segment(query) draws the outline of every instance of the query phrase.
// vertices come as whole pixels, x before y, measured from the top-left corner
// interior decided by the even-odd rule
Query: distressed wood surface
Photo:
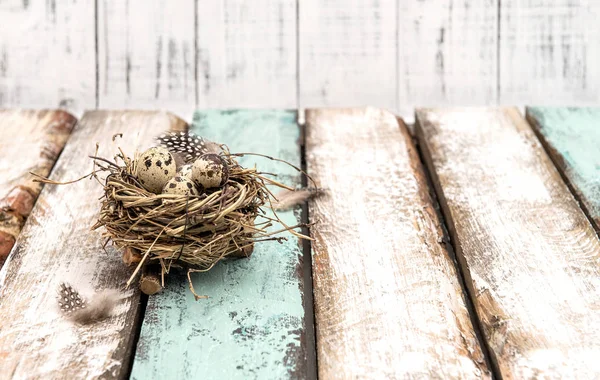
[[[37,111],[16,109],[14,110],[0,110],[0,128],[2,135],[0,142],[0,268],[4,262],[13,246],[26,218],[29,214],[42,188],[41,184],[32,181],[34,177],[28,173],[33,172],[44,176],[48,175],[64,146],[76,122],[73,116],[63,111]]]
[[[600,233],[600,150],[600,108],[564,108],[532,107],[527,109],[527,118],[548,153],[570,187],[584,210],[592,221],[596,230]]]
[[[319,377],[325,379],[340,378],[491,378],[472,326],[454,264],[445,246],[442,228],[428,191],[426,179],[406,126],[389,113],[376,108],[332,110],[307,110],[307,164],[309,173],[328,193],[309,203],[309,214],[312,222],[318,223],[310,228],[313,239],[313,269]]]
[[[54,108],[59,107],[67,108],[76,115],[85,108],[95,107],[95,43],[94,20],[94,0],[41,1],[9,0],[0,2],[0,23],[2,32],[0,34],[0,107]]]
[[[397,77],[396,73],[397,29],[396,1],[388,0],[367,4],[363,1],[353,0],[340,0],[323,2],[316,0],[305,0],[299,3],[299,81],[300,107],[371,105],[396,109],[397,105]]]
[[[398,81],[399,101],[403,106],[445,104],[488,104],[495,103],[497,90],[497,33],[498,0],[487,0],[475,2],[467,0],[436,0],[434,1],[401,1],[398,13]]]
[[[552,105],[597,104],[600,98],[600,27],[597,21],[600,16],[600,2],[593,0],[572,1],[568,0],[502,0],[500,10],[500,39],[499,43],[500,65],[500,104],[516,104],[520,103]]]
[[[194,106],[217,108],[244,107],[315,107],[371,104],[398,110],[411,118],[413,105],[533,104],[594,105],[600,101],[600,23],[600,2],[593,0],[481,0],[341,1],[243,0],[160,0],[119,2],[83,0],[52,1],[4,0],[0,5],[0,106],[52,107],[63,106],[75,112],[84,108],[144,108],[161,107],[185,114]]]
[[[257,243],[250,258],[221,262],[208,272],[192,274],[196,292],[208,295],[210,299],[195,301],[184,275],[167,277],[164,291],[149,299],[133,368],[132,379],[172,378],[191,378],[200,373],[203,379],[295,379],[314,378],[315,366],[311,320],[305,323],[303,271],[310,271],[309,267],[304,268],[302,252],[297,238],[287,233],[288,241],[281,244],[274,242]],[[254,152],[274,156],[300,166],[299,131],[293,111],[204,111],[196,113],[193,131],[212,140],[228,144],[233,152]],[[263,172],[277,173],[279,180],[291,186],[300,185],[300,175],[285,165],[264,159],[249,156],[239,161],[244,166],[256,166]],[[289,226],[300,222],[300,210],[278,213]]]
[[[102,0],[98,2],[98,29],[99,108],[133,108],[166,109],[187,115],[192,113],[196,106],[195,49],[194,0],[177,0],[168,2],[160,0],[133,0],[122,2]]]
[[[600,243],[592,227],[528,125],[515,108],[423,109],[417,111],[417,134],[434,181],[465,278],[493,359],[503,379],[546,378],[592,379],[600,377],[600,294],[595,290],[600,288]]]
[[[125,291],[123,300],[114,311],[114,316],[104,321],[86,326],[75,325],[61,315],[55,298],[59,283],[66,281],[85,294],[105,288],[121,288],[130,276],[130,270],[121,262],[121,253],[111,246],[106,247],[106,252],[101,248],[104,242],[99,231],[90,231],[100,206],[97,200],[102,195],[102,187],[94,180],[84,180],[74,184],[62,186],[45,186],[13,250],[0,274],[0,374],[16,379],[23,378],[101,378],[106,379],[123,378],[127,375],[134,334],[138,320],[140,294],[137,289]],[[71,180],[91,171],[92,163],[87,155],[94,154],[96,141],[100,146],[99,156],[111,157],[118,152],[118,146],[133,155],[135,147],[145,149],[156,135],[178,124],[179,120],[169,114],[154,112],[114,112],[93,111],[83,114],[51,175],[52,179],[60,181]],[[112,142],[113,135],[120,132],[125,133],[123,139]]]
[[[224,107],[230,106],[241,107],[250,107],[297,108],[297,96],[296,1],[286,0],[257,0],[250,2],[239,0],[198,0],[197,5],[197,39],[198,105],[203,108]]]

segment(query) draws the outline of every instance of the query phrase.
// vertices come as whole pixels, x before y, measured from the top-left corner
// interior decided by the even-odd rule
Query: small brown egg
[[[177,175],[178,176],[185,177],[191,179],[192,179],[192,164],[188,164],[183,166],[178,170]]]
[[[197,183],[201,185],[205,188],[213,188],[222,186],[228,180],[229,174],[229,170],[227,166],[220,156],[217,154],[209,153],[211,154],[205,154],[198,158],[192,165],[192,179]]]
[[[163,190],[163,194],[176,194],[183,195],[196,196],[201,195],[197,187],[191,179],[184,177],[178,175],[168,181]]]
[[[139,181],[145,189],[156,194],[160,194],[166,183],[176,175],[176,165],[173,157],[169,151],[163,147],[154,147],[147,150],[138,157],[137,164],[137,177]]]

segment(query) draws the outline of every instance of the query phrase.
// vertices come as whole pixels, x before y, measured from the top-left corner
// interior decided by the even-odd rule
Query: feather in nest
[[[192,162],[201,156],[208,153],[213,153],[220,154],[223,150],[220,145],[189,132],[170,132],[160,136],[156,139],[160,146],[167,148],[174,156],[179,166]]]
[[[282,191],[276,195],[276,201],[272,204],[274,210],[279,211],[285,211],[290,210],[296,206],[302,204],[310,199],[319,195],[323,192],[321,189],[310,188],[308,189],[302,189],[290,191],[291,190],[286,190]]]

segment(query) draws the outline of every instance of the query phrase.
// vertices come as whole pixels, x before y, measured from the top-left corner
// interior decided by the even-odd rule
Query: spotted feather
[[[162,135],[157,138],[160,145],[167,148],[171,153],[183,156],[184,162],[189,163],[201,156],[208,153],[219,153],[222,151],[219,145],[213,142],[207,140],[190,132],[172,132]]]
[[[78,310],[84,309],[87,305],[86,300],[80,296],[79,292],[73,288],[70,284],[66,283],[61,283],[58,290],[57,298],[58,304],[62,312],[67,313],[71,313]]]

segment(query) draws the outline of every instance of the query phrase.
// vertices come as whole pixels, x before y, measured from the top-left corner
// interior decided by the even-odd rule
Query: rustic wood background
[[[109,1],[103,0],[5,0],[0,3],[0,107],[63,107],[79,116],[85,108],[163,108],[188,116],[196,108],[295,108],[333,106],[375,105],[410,116],[413,106],[451,105],[526,104],[585,105],[600,104],[600,0],[428,0],[424,1],[294,0],[148,0]]]

